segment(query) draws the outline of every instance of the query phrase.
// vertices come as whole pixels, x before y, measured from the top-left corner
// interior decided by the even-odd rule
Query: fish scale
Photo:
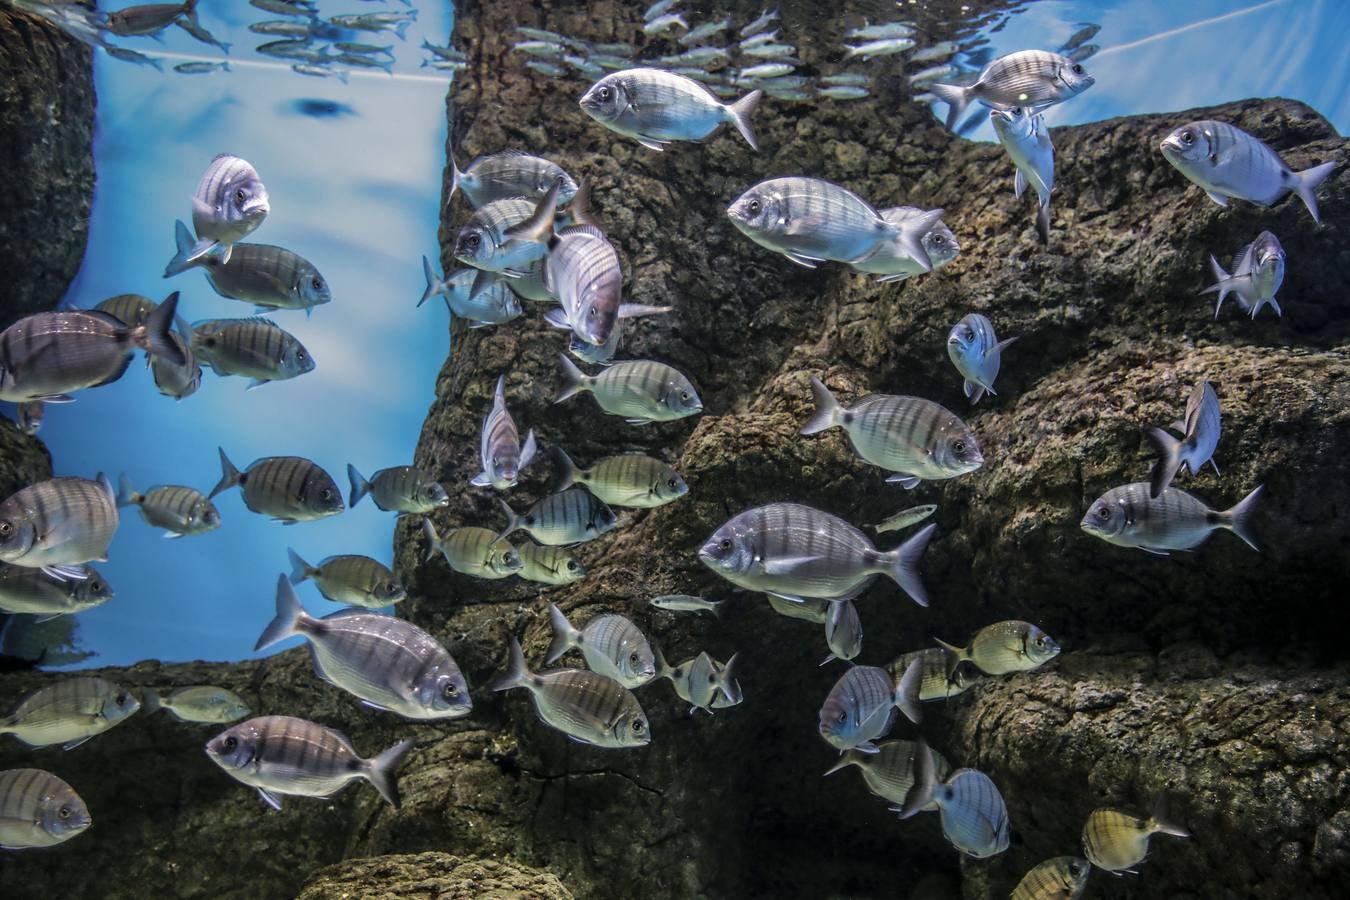
[[[48,772],[30,767],[0,771],[0,847],[11,849],[51,846],[72,838],[90,826],[91,818],[84,802],[68,783]]]
[[[1085,888],[1091,870],[1087,860],[1071,856],[1061,856],[1044,861],[1029,871],[1013,890],[1010,900],[1078,900]]]

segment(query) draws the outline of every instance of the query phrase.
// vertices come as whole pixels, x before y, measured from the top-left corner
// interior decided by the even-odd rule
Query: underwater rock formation
[[[372,900],[392,897],[443,900],[570,900],[573,896],[554,875],[506,860],[490,859],[469,859],[442,853],[424,853],[411,855],[379,857],[346,861],[316,872],[298,896],[296,900]]]

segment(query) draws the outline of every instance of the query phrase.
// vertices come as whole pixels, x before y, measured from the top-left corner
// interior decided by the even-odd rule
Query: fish
[[[1221,433],[1221,413],[1219,399],[1211,381],[1201,380],[1196,383],[1187,400],[1184,418],[1172,423],[1171,427],[1184,435],[1178,439],[1162,429],[1146,425],[1143,430],[1158,456],[1150,477],[1150,499],[1156,499],[1166,490],[1178,473],[1184,469],[1188,474],[1196,475],[1207,462],[1219,473],[1213,458]]]
[[[530,39],[551,41],[571,46],[579,46],[579,42],[572,38],[555,32],[523,26],[517,26],[514,31]]]
[[[956,66],[949,64],[940,64],[925,69],[908,77],[909,83],[916,87],[922,86],[926,88],[939,79],[953,76],[960,71]],[[924,102],[947,102],[933,93],[927,93],[923,96],[930,98]]]
[[[516,573],[523,579],[553,586],[560,586],[572,583],[585,576],[586,570],[583,564],[563,548],[542,546],[528,541],[518,548],[522,566]]]
[[[522,447],[517,427],[506,406],[505,391],[505,377],[503,373],[497,380],[492,407],[484,419],[481,430],[480,455],[483,470],[471,480],[470,484],[481,487],[492,487],[504,491],[515,485],[521,471],[533,461],[537,448],[533,430],[529,430]]]
[[[179,688],[164,696],[152,690],[143,690],[143,709],[148,714],[164,708],[181,721],[199,723],[227,724],[248,716],[250,711],[247,705],[237,694],[223,687],[200,685]]]
[[[826,641],[831,653],[822,661],[821,666],[837,659],[852,660],[862,652],[862,626],[855,607],[850,599],[831,601],[825,624]]]
[[[1226,272],[1214,257],[1210,255],[1210,264],[1216,283],[1204,289],[1201,294],[1218,293],[1215,312],[1216,320],[1224,300],[1230,292],[1236,294],[1239,305],[1254,320],[1264,305],[1271,305],[1279,317],[1283,313],[1275,296],[1282,284],[1285,272],[1285,253],[1278,239],[1270,231],[1262,231],[1255,240],[1237,253],[1232,262],[1233,273]]]
[[[945,127],[952,129],[970,103],[977,100],[987,106],[998,108],[1022,107],[1033,113],[1065,101],[1091,87],[1096,81],[1082,65],[1058,54],[1037,50],[1024,50],[1001,56],[984,67],[976,81],[967,86],[938,83],[929,84],[929,90],[949,106]]]
[[[1192,837],[1187,830],[1164,820],[1156,814],[1146,818],[1138,817],[1121,810],[1109,808],[1098,808],[1091,813],[1085,823],[1082,833],[1082,843],[1087,859],[1095,866],[1109,872],[1129,871],[1147,857],[1150,836],[1160,834],[1184,838]]]
[[[28,435],[36,435],[40,429],[45,415],[45,403],[40,400],[29,400],[17,404],[15,414],[15,425],[24,433]]]
[[[863,592],[877,574],[891,578],[920,606],[928,606],[928,598],[916,567],[937,526],[928,525],[895,550],[879,552],[861,531],[834,515],[797,503],[773,503],[741,512],[716,530],[699,551],[700,561],[723,577],[741,587],[778,596],[791,602],[809,598],[850,599]]]
[[[989,858],[1007,849],[1010,842],[1010,831],[1006,805],[995,783],[984,772],[966,767],[953,772],[944,782],[938,783],[935,759],[922,736],[916,743],[914,781],[902,807],[896,810],[903,820],[936,804],[945,836],[959,851],[975,859]]]
[[[178,253],[165,270],[166,277],[176,274],[197,258],[212,253],[228,263],[234,242],[240,241],[262,224],[270,209],[268,192],[256,169],[244,159],[223,152],[214,158],[199,182],[192,203],[193,211],[192,220],[197,242],[187,254]]]
[[[958,47],[953,41],[943,41],[922,48],[911,55],[909,61],[917,63],[948,58],[957,51]]]
[[[738,48],[743,53],[751,48],[763,45],[777,42],[778,34],[780,32],[776,29],[768,32],[760,32],[745,38],[738,43]]]
[[[607,413],[624,417],[628,424],[641,426],[652,422],[671,421],[698,414],[704,406],[692,384],[683,374],[668,365],[648,360],[624,361],[610,365],[597,375],[586,375],[564,355],[560,355],[562,366],[562,383],[554,402],[562,402],[579,393],[588,392],[593,394],[599,407]]]
[[[393,58],[392,45],[376,45],[357,42],[341,41],[334,44],[335,48],[344,53],[370,55],[383,54]]]
[[[323,596],[333,602],[345,605],[379,609],[406,600],[406,589],[396,574],[377,560],[361,555],[338,555],[324,558],[317,567],[309,564],[293,549],[287,548],[291,567],[290,582],[296,585],[312,578]]]
[[[392,75],[393,58],[382,60],[361,54],[343,53],[333,57],[334,61],[345,65],[366,68],[380,68]]]
[[[817,95],[837,100],[860,99],[870,95],[870,91],[866,87],[842,85],[831,85],[817,88]]]
[[[1069,52],[1091,40],[1101,29],[1100,25],[1092,23],[1086,23],[1075,26],[1076,30],[1072,35],[1060,48],[1060,52]]]
[[[232,45],[230,42],[223,42],[218,39],[195,18],[181,17],[176,20],[175,24],[196,40],[207,45],[219,47],[224,53],[228,54]]]
[[[567,52],[567,48],[561,44],[547,41],[532,40],[512,44],[512,49],[530,55],[547,57],[560,56]]]
[[[797,52],[797,48],[791,44],[767,42],[746,46],[742,46],[741,50],[744,55],[757,58],[768,59],[784,59],[792,57]]]
[[[939,646],[902,654],[884,667],[897,681],[915,661],[920,661],[918,699],[923,702],[949,699],[962,693],[985,676],[970,667],[959,667],[951,672],[948,665],[949,654]]]
[[[230,72],[228,61],[214,62],[194,61],[177,64],[173,67],[174,71],[185,74],[203,74],[220,71]]]
[[[734,654],[723,667],[706,652],[701,652],[688,666],[686,679],[687,689],[687,699],[691,705],[691,713],[700,709],[710,713],[720,699],[725,699],[728,705],[737,705],[743,700],[737,679],[739,654]]]
[[[122,686],[98,677],[79,676],[60,679],[30,694],[16,706],[11,714],[0,719],[0,735],[10,734],[30,747],[43,747],[60,744],[64,750],[70,750],[117,725],[140,709],[140,703],[132,693]]]
[[[285,716],[263,716],[253,718],[227,729],[206,744],[205,752],[212,761],[233,778],[257,790],[261,798],[274,809],[281,810],[283,796],[329,797],[360,778],[368,780],[388,803],[397,809],[400,800],[395,773],[399,765],[416,744],[411,740],[400,741],[372,759],[363,759],[342,733],[306,720]]]
[[[1059,645],[1037,626],[1024,621],[1010,620],[991,624],[979,629],[967,647],[958,647],[935,638],[937,644],[946,652],[948,677],[952,677],[962,662],[968,660],[986,674],[998,675],[1035,669],[1057,656],[1060,651]]]
[[[350,486],[349,506],[354,509],[368,493],[378,508],[387,511],[397,511],[400,515],[413,514],[427,514],[450,504],[448,494],[432,474],[413,466],[396,466],[377,471],[371,479],[366,479],[354,465],[348,464],[347,470]]]
[[[317,362],[296,337],[265,317],[257,316],[249,318],[205,320],[192,324],[192,352],[220,376],[238,375],[249,378],[248,390],[254,389],[272,381],[290,380],[313,371]]]
[[[762,91],[753,91],[731,104],[723,103],[705,87],[692,79],[655,68],[634,68],[608,75],[593,84],[581,98],[580,105],[586,114],[614,132],[634,139],[648,148],[660,151],[671,141],[705,139],[724,122],[731,122],[754,151],[760,149],[749,119],[762,98]]]
[[[706,66],[718,61],[727,59],[728,53],[725,48],[711,47],[696,47],[676,55],[659,57],[656,62],[668,66]]]
[[[764,79],[769,79],[787,75],[794,71],[795,67],[787,63],[762,63],[756,65],[740,69],[737,74],[737,83],[754,81]]]
[[[888,483],[899,483],[907,490],[915,488],[924,480],[945,480],[975,471],[983,465],[984,459],[974,436],[963,421],[940,405],[920,398],[891,395],[869,394],[847,409],[840,406],[830,391],[818,377],[812,376],[811,383],[816,410],[800,430],[801,435],[814,434],[837,426],[843,428],[857,454],[864,460],[894,473],[886,479]]]
[[[1226,206],[1230,198],[1249,201],[1263,207],[1271,206],[1289,192],[1297,193],[1316,223],[1321,223],[1315,190],[1335,168],[1336,161],[1329,161],[1298,172],[1293,171],[1274,150],[1257,138],[1228,123],[1210,120],[1201,120],[1188,123],[1176,129],[1161,142],[1160,149],[1165,159],[1220,206]]]
[[[304,38],[308,39],[310,35],[310,25],[305,22],[286,20],[276,20],[252,23],[247,27],[250,32],[263,35]]]
[[[1109,543],[1126,547],[1135,547],[1157,555],[1167,555],[1170,550],[1189,550],[1205,542],[1212,532],[1223,529],[1232,531],[1253,549],[1260,551],[1251,523],[1256,502],[1264,488],[1260,484],[1231,509],[1223,511],[1210,509],[1204,502],[1175,487],[1168,487],[1156,499],[1150,497],[1151,484],[1140,482],[1113,488],[1095,501],[1079,524],[1084,531]]]
[[[336,71],[321,65],[313,65],[301,63],[291,65],[291,69],[297,73],[311,77],[320,77],[324,78],[335,77],[344,84],[348,82],[348,74],[344,71]]]
[[[200,256],[179,266],[171,262],[170,267],[182,271],[195,267],[201,267],[214,291],[222,297],[252,303],[260,312],[275,309],[298,309],[310,314],[313,307],[331,302],[332,296],[330,286],[314,265],[294,252],[275,245],[239,242],[234,244],[229,262],[212,255]],[[178,254],[175,259],[190,257],[193,247],[191,235],[183,221],[175,223]]]
[[[715,617],[720,615],[720,609],[721,601],[715,601],[692,595],[670,594],[651,598],[646,602],[653,607],[668,611],[698,612],[705,611],[712,613]]]
[[[96,480],[67,476],[60,476],[22,488],[0,504],[0,562],[31,568],[39,568],[51,575],[68,579],[86,578],[90,570],[79,564],[104,560],[119,523],[119,515],[112,484],[100,473]]]
[[[70,785],[55,775],[40,769],[17,768],[0,771],[0,848],[11,850],[53,846],[75,838],[92,825],[92,818],[85,803]]]
[[[184,363],[180,365],[162,357],[154,356],[148,357],[154,383],[161,394],[180,400],[195,393],[200,386],[202,370],[196,359],[191,342],[191,327],[180,317],[176,320],[175,331],[170,333],[170,338],[184,358]]]
[[[500,533],[500,537],[506,538],[518,530],[524,530],[538,543],[547,546],[565,546],[595,539],[617,526],[617,518],[609,506],[582,487],[574,487],[559,493],[549,494],[534,504],[527,513],[518,516],[505,501],[498,501],[508,520],[506,528]]]
[[[417,18],[417,9],[411,9],[405,12],[383,12],[360,14],[349,14],[333,16],[328,19],[329,24],[343,28],[372,31],[393,31],[400,40],[405,39],[407,27]]]
[[[878,40],[907,37],[913,34],[915,29],[911,24],[903,22],[888,22],[851,28],[845,32],[845,37],[852,39],[871,40]]]
[[[1067,56],[1075,62],[1083,62],[1095,55],[1102,50],[1101,45],[1093,44],[1087,44],[1073,50]]]
[[[815,268],[820,261],[863,262],[888,240],[908,238],[906,250],[910,256],[928,266],[928,257],[916,235],[907,235],[897,226],[887,221],[865,200],[841,186],[819,179],[795,176],[765,180],[743,193],[726,211],[733,225],[753,241],[807,268]]]
[[[256,513],[270,516],[287,526],[302,521],[312,521],[341,513],[344,509],[341,493],[331,476],[322,468],[308,459],[292,456],[262,457],[251,464],[241,473],[228,458],[222,448],[218,448],[222,471],[222,478],[208,495],[209,500],[224,491],[237,486],[241,487],[246,507]]]
[[[345,609],[320,619],[306,613],[285,574],[277,578],[276,615],[257,640],[253,651],[261,651],[291,637],[300,636],[308,643],[317,676],[359,698],[367,706],[417,720],[450,719],[468,715],[472,708],[467,682],[451,655],[433,637],[409,621],[367,610]]]
[[[0,563],[0,611],[12,614],[30,614],[48,619],[63,615],[84,612],[115,598],[115,592],[102,575],[91,566],[83,566],[83,577],[73,578],[56,577],[40,569]]]
[[[854,765],[858,768],[870,792],[879,797],[896,804],[902,804],[914,783],[914,758],[917,747],[916,742],[905,740],[891,740],[877,743],[875,753],[869,753],[855,748],[846,750],[832,767],[823,774],[829,775]],[[933,750],[937,779],[943,779],[950,773],[951,767],[946,759]]]
[[[441,539],[429,517],[423,520],[423,529],[428,545],[426,558],[431,560],[437,552],[441,553],[452,570],[475,577],[487,579],[501,579],[519,573],[523,566],[520,553],[506,540],[491,530],[475,527],[462,527],[451,530]]]
[[[870,82],[870,76],[859,72],[843,72],[823,76],[819,79],[821,84],[826,85],[849,86],[867,86]]]
[[[317,4],[311,0],[249,0],[250,4],[259,9],[281,15],[310,16],[317,12]]]
[[[153,527],[164,529],[164,537],[171,538],[202,534],[215,530],[221,525],[218,511],[208,498],[193,488],[176,485],[163,485],[152,488],[143,494],[136,492],[130,478],[124,473],[120,476],[116,502],[119,507],[134,505],[139,507],[143,519]]]
[[[759,17],[742,27],[738,33],[741,38],[746,38],[756,34],[768,27],[771,23],[779,18],[779,13],[777,9],[770,10],[766,9]]]
[[[500,324],[513,320],[522,314],[521,304],[513,291],[528,280],[528,276],[513,280],[509,287],[506,278],[482,278],[481,270],[469,268],[460,270],[443,280],[437,276],[428,259],[424,255],[423,260],[427,285],[418,307],[435,295],[442,295],[451,316],[469,320],[471,328]],[[476,286],[481,291],[475,296],[470,296]]]
[[[880,210],[880,216],[897,229],[897,236],[880,244],[875,252],[864,260],[850,264],[853,271],[877,275],[880,282],[902,281],[912,276],[939,269],[951,262],[959,254],[960,246],[954,235],[941,219],[944,209],[927,210],[911,207],[897,207]],[[909,249],[916,239],[927,255],[928,264],[910,255]]]
[[[765,595],[770,607],[777,613],[784,616],[823,625],[827,621],[830,608],[833,600],[824,598],[801,598],[801,600],[789,600],[771,593]]]
[[[561,304],[547,314],[544,319],[554,327],[571,330],[582,341],[598,346],[606,344],[621,313],[623,278],[618,253],[599,228],[588,224],[578,224],[564,229],[550,241],[545,271],[545,287]]]
[[[111,315],[126,325],[132,327],[146,324],[149,316],[159,305],[150,298],[133,293],[115,295],[102,301],[95,306],[94,310]]]
[[[333,70],[327,67],[327,63],[336,57],[329,54],[327,48],[318,49],[312,46],[308,38],[302,39],[281,39],[262,44],[254,48],[257,52],[278,58],[299,60],[321,68],[324,73],[336,74]],[[302,72],[302,74],[315,74],[311,72]]]
[[[1029,870],[1012,892],[1010,900],[1079,900],[1085,890],[1091,868],[1087,860],[1072,856],[1061,856],[1046,860]]]
[[[625,57],[631,57],[637,53],[637,49],[631,44],[623,42],[590,43],[587,50],[593,55],[611,55]]]
[[[656,678],[655,658],[649,642],[635,624],[621,615],[606,613],[591,618],[582,629],[574,628],[556,604],[550,603],[548,609],[553,638],[545,663],[551,665],[572,649],[580,650],[590,670],[609,677],[631,690]]]
[[[121,36],[137,36],[154,35],[173,24],[180,16],[195,17],[196,0],[187,0],[183,3],[143,4],[124,8],[107,13],[104,19],[103,28],[110,33]]]
[[[554,446],[552,453],[558,473],[550,490],[557,492],[576,484],[582,485],[601,501],[609,505],[634,508],[657,508],[688,494],[688,486],[682,477],[667,463],[641,454],[623,454],[605,458],[589,469],[578,469],[562,449]]]
[[[454,255],[459,261],[488,273],[500,272],[513,279],[523,276],[531,263],[548,254],[548,242],[551,238],[557,197],[561,188],[560,183],[555,181],[545,196],[536,203],[524,198],[512,198],[490,202],[481,207],[469,218],[456,237]],[[495,279],[486,273],[474,285],[469,294],[471,299]]]
[[[667,13],[681,1],[679,0],[659,0],[649,5],[644,11],[643,20],[647,22],[657,18]]]
[[[927,504],[907,508],[871,527],[878,533],[882,533],[900,530],[930,517],[937,509],[936,504]]]
[[[912,49],[915,45],[915,41],[911,38],[898,37],[873,40],[860,45],[845,45],[845,59],[859,57],[866,59],[897,54]]]
[[[645,22],[642,28],[643,34],[652,35],[661,34],[677,26],[685,29],[689,27],[685,19],[679,13],[671,13],[654,18]]]
[[[538,60],[531,60],[526,62],[525,67],[531,70],[547,76],[556,78],[564,75],[566,70],[558,66]]]
[[[646,746],[651,740],[648,720],[636,698],[629,690],[613,679],[592,671],[573,669],[560,669],[535,673],[527,668],[520,645],[514,637],[510,637],[508,670],[490,684],[490,690],[499,691],[523,688],[529,692],[537,715],[546,724],[580,743],[603,748],[628,748]]]
[[[143,324],[129,325],[108,313],[96,310],[42,311],[19,319],[0,333],[0,400],[20,403],[35,400],[62,402],[74,391],[114,383],[126,372],[136,348],[182,365],[186,360],[171,336],[179,295],[176,291],[148,315]]]
[[[1008,109],[994,109],[990,111],[990,121],[1002,145],[1015,166],[1014,195],[1019,200],[1029,184],[1036,191],[1038,200],[1036,228],[1042,244],[1048,243],[1050,224],[1050,201],[1054,183],[1054,149],[1042,115],[1030,113],[1019,107]]]
[[[894,710],[898,708],[914,723],[920,722],[922,717],[917,694],[920,666],[915,662],[898,681],[892,679],[886,669],[870,666],[852,666],[837,680],[820,709],[818,730],[823,739],[842,753],[850,749],[857,749],[870,754],[878,752],[874,739],[884,736],[890,728]]]
[[[993,384],[999,372],[1003,350],[1017,340],[1016,336],[998,341],[991,321],[981,314],[972,313],[963,317],[949,332],[947,340],[947,352],[953,363],[964,379],[963,389],[972,404],[978,403],[985,393],[995,397]]]
[[[677,39],[677,43],[682,46],[694,46],[703,40],[719,33],[730,29],[732,25],[732,19],[729,14],[722,19],[708,22],[698,25]]]

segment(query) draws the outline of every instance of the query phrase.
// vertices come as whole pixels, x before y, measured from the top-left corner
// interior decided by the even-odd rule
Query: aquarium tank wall
[[[1350,368],[1348,6],[1329,0],[894,2],[420,3],[397,0],[207,0],[161,4],[0,1],[0,479],[0,897],[533,898],[1338,898],[1350,867],[1350,690],[1343,589],[1350,575]]]

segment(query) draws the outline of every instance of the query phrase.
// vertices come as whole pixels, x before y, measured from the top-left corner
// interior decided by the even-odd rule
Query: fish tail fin
[[[353,508],[369,493],[371,486],[369,482],[354,465],[349,463],[347,467],[347,472],[350,484],[349,508]]]
[[[1180,467],[1181,461],[1182,441],[1162,429],[1152,426],[1146,426],[1143,430],[1145,436],[1153,447],[1158,457],[1150,476],[1150,497],[1156,499],[1170,484]]]
[[[146,689],[142,692],[141,705],[142,709],[147,715],[159,710],[163,706],[162,701],[157,692],[151,689]]]
[[[555,398],[554,403],[561,402],[587,389],[588,376],[573,363],[566,354],[559,354],[562,365],[562,383]]]
[[[582,639],[581,632],[574,628],[559,607],[554,603],[550,603],[548,609],[550,624],[553,634],[552,641],[545,661],[546,665],[553,663],[574,647],[579,647]]]
[[[949,683],[962,661],[968,658],[967,649],[950,644],[934,637],[934,640],[944,652],[944,656],[946,663],[946,673]]]
[[[1316,223],[1320,224],[1320,216],[1315,192],[1317,187],[1327,178],[1336,165],[1334,160],[1299,172],[1291,173],[1292,181],[1292,188],[1304,202]]]
[[[498,503],[507,519],[507,524],[503,531],[499,533],[499,538],[504,538],[517,530],[520,526],[520,518],[512,508],[503,500],[498,498]]]
[[[889,561],[888,573],[904,591],[919,605],[925,607],[929,606],[929,600],[918,570],[918,563],[933,535],[936,529],[936,524],[930,524],[911,537],[900,546],[886,555]]]
[[[132,329],[133,340],[149,355],[165,359],[175,366],[182,366],[187,362],[182,348],[174,340],[172,334],[176,324],[175,319],[180,292],[174,291],[148,315],[143,325]]]
[[[756,89],[735,102],[725,107],[728,115],[749,145],[755,150],[759,150],[757,139],[752,128],[750,118],[757,107],[763,96],[763,90]]]
[[[1040,241],[1044,245],[1048,245],[1050,230],[1050,204],[1048,202],[1038,204],[1035,223],[1036,231]]]
[[[1145,826],[1149,833],[1161,833],[1184,838],[1188,838],[1192,836],[1188,830],[1176,825],[1167,811],[1165,797],[1159,794],[1154,800],[1152,812]]]
[[[227,456],[222,446],[218,448],[222,471],[222,477],[209,494],[208,499],[213,498],[225,490],[241,484],[241,477],[240,473]]]
[[[405,20],[398,23],[394,30],[397,37],[401,40],[406,40],[406,32],[412,20]]]
[[[141,497],[135,491],[132,483],[129,477],[126,473],[120,473],[118,481],[118,488],[116,496],[116,505],[120,507],[132,505],[138,502]]]
[[[739,704],[743,699],[743,695],[737,679],[739,672],[739,652],[732,655],[717,677],[717,686],[731,704]]]
[[[512,635],[509,640],[509,652],[508,663],[506,671],[492,680],[488,685],[489,690],[498,692],[526,685],[531,674],[525,662],[523,652],[517,639]]]
[[[838,424],[839,406],[833,394],[823,382],[816,376],[812,376],[811,383],[815,412],[801,428],[799,433],[804,435],[817,433],[828,429]]]
[[[945,124],[948,130],[952,130],[970,102],[970,97],[967,87],[935,83],[929,85],[928,89],[938,100],[948,104],[949,108]]]
[[[176,252],[174,256],[166,266],[163,277],[167,278],[200,264],[200,260],[204,255],[209,246],[204,246],[202,250],[198,253],[197,242],[186,224],[180,220],[175,221],[175,236]]]
[[[547,245],[553,235],[553,227],[558,195],[561,187],[560,181],[555,181],[536,206],[535,210],[528,219],[507,230],[504,235],[507,239],[538,243]]]
[[[673,669],[665,658],[658,644],[654,642],[649,642],[653,653],[655,669],[656,673],[653,680],[661,678],[666,678],[673,681],[674,675]]]
[[[439,552],[441,552],[443,547],[441,539],[436,530],[430,518],[423,518],[423,532],[428,544],[426,555],[425,559],[429,561]]]
[[[414,740],[408,739],[399,742],[384,751],[374,758],[366,762],[365,774],[368,779],[386,801],[396,808],[400,806],[400,798],[396,775],[397,768],[405,757],[411,752],[415,745]]]
[[[571,201],[568,208],[574,223],[600,228],[600,224],[595,215],[591,203],[591,183],[589,179],[583,178],[579,184],[578,188]]]
[[[292,548],[288,548],[288,555],[291,566],[290,582],[292,585],[301,583],[309,578],[316,570],[312,567]]]
[[[1215,318],[1217,319],[1223,303],[1227,296],[1233,289],[1233,282],[1228,273],[1211,253],[1209,260],[1210,266],[1216,283],[1202,290],[1201,294],[1217,292],[1219,296],[1216,303]]]
[[[912,785],[906,795],[903,805],[898,811],[901,819],[908,819],[931,803],[936,781],[935,764],[930,750],[924,738],[920,736],[916,742],[913,759],[914,768]]]
[[[912,723],[919,724],[922,719],[920,692],[922,681],[922,657],[916,657],[905,670],[896,685],[893,702]]]
[[[576,483],[577,470],[574,463],[560,446],[551,446],[550,451],[557,473],[553,482],[549,488],[550,493],[557,493]]]
[[[450,154],[452,169],[452,181],[450,190],[447,196],[447,204],[461,188],[464,174],[458,167],[453,153]],[[428,42],[424,41],[424,45]]]
[[[279,642],[298,633],[301,625],[306,615],[295,592],[285,576],[281,574],[278,578],[276,597],[276,615],[263,632],[255,644],[254,651],[256,652]]]
[[[883,221],[885,232],[896,240],[900,249],[908,256],[918,263],[925,272],[932,272],[932,261],[921,239],[940,221],[945,211],[942,208],[925,212],[911,221],[898,224]]]
[[[536,438],[532,428],[527,431],[526,437],[521,449],[521,453],[520,460],[518,464],[518,471],[522,471],[533,462],[538,453],[538,446]]]
[[[859,764],[863,755],[855,749],[850,749],[841,754],[837,762],[829,769],[822,774],[826,776],[833,774],[850,766]]]
[[[424,304],[427,300],[436,295],[444,292],[446,286],[443,280],[437,276],[429,258],[424,255],[422,259],[426,284],[424,292],[417,304],[418,308]]]
[[[1252,525],[1251,520],[1256,503],[1263,491],[1264,485],[1258,485],[1241,501],[1230,509],[1221,514],[1223,524],[1255,550],[1260,551]]]

